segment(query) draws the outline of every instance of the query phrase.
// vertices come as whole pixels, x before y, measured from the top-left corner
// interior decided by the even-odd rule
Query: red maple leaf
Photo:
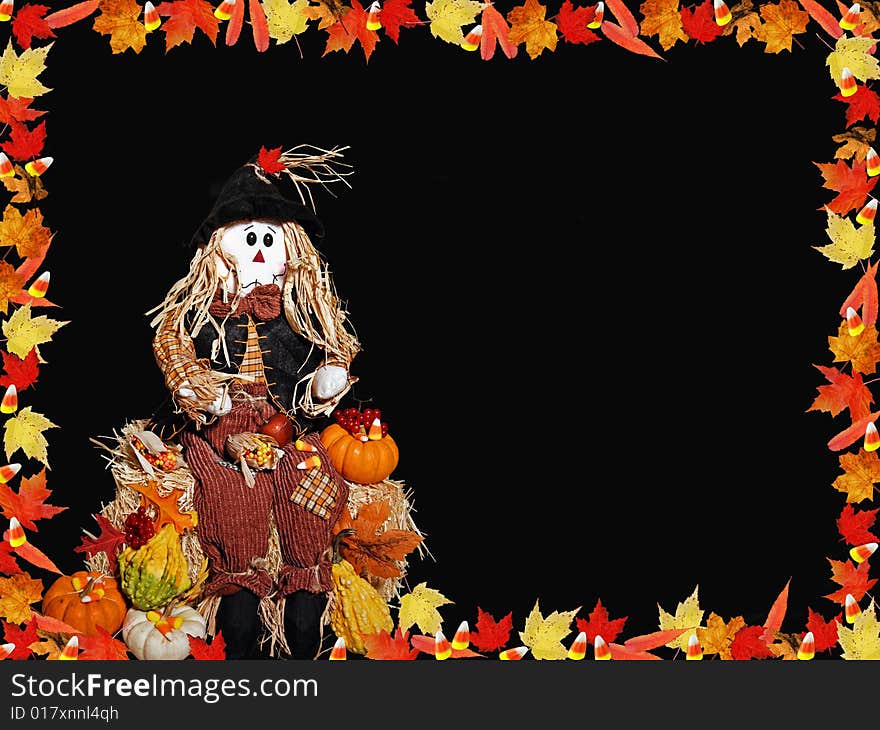
[[[870,567],[867,561],[856,566],[852,561],[838,561],[828,558],[832,569],[831,579],[842,587],[838,590],[824,597],[845,606],[846,595],[851,594],[856,601],[861,600],[867,592],[877,583],[877,579],[870,579],[868,574]]]
[[[27,161],[39,156],[42,152],[46,137],[46,126],[44,121],[32,129],[19,122],[12,120],[10,124],[11,130],[10,139],[0,144],[4,152],[11,158],[18,161]]]
[[[866,117],[876,124],[880,118],[880,97],[877,93],[863,85],[859,85],[856,93],[849,97],[844,97],[839,93],[832,98],[847,104],[846,119],[846,126],[849,127]]]
[[[589,643],[593,643],[598,634],[608,643],[614,641],[623,629],[628,617],[609,620],[607,609],[601,604],[601,600],[597,600],[597,604],[586,620],[578,618],[576,622],[579,631],[585,632]]]
[[[395,43],[399,43],[399,34],[402,27],[408,28],[420,25],[421,21],[411,6],[412,0],[389,0],[382,6],[381,13],[381,22],[386,33]]]
[[[411,640],[412,646],[421,652],[432,656],[435,655],[435,637],[423,635],[412,635]],[[470,658],[483,657],[484,655],[476,652],[468,648],[464,649],[453,649],[451,651],[451,658]]]
[[[356,0],[351,0],[351,6],[348,12],[326,30],[328,35],[324,56],[333,51],[341,50],[348,53],[356,41],[360,41],[367,63],[379,39],[377,32],[366,29],[366,13],[360,3]]]
[[[15,644],[15,648],[8,658],[15,660],[20,660],[27,659],[32,653],[29,645],[40,640],[40,638],[37,634],[37,629],[36,624],[33,620],[29,620],[24,625],[24,630],[15,624],[3,621],[4,635],[4,639],[6,643],[11,643]]]
[[[33,38],[45,39],[56,37],[44,18],[50,9],[47,5],[27,4],[17,11],[12,21],[12,31],[18,44],[24,49],[29,49]]]
[[[279,162],[280,155],[282,150],[281,146],[268,150],[262,145],[258,154],[257,163],[262,170],[270,175],[284,171],[286,168],[284,164]]]
[[[870,530],[874,525],[879,509],[855,511],[852,504],[846,504],[836,522],[839,533],[846,542],[851,545],[860,545],[870,542],[876,542],[880,541]]]
[[[482,651],[490,652],[503,648],[509,640],[512,629],[512,611],[497,622],[492,615],[478,607],[478,617],[474,631],[470,632],[470,643]]]
[[[192,657],[197,660],[226,660],[226,650],[225,641],[222,635],[222,631],[218,631],[209,645],[205,639],[191,636],[189,638]]]
[[[20,567],[17,563],[13,554],[13,550],[8,541],[3,541],[0,545],[0,573],[8,575],[13,575],[22,572]]]
[[[880,260],[869,266],[852,291],[847,297],[841,306],[839,313],[842,318],[846,317],[847,309],[851,307],[857,310],[862,307],[861,319],[867,328],[876,324],[878,316],[878,290],[876,278]]]
[[[860,419],[870,412],[870,406],[873,402],[873,396],[870,390],[864,383],[861,374],[857,372],[852,376],[848,375],[833,367],[815,366],[824,375],[831,385],[818,386],[818,395],[807,411],[821,411],[830,412],[832,416],[836,416],[843,410],[849,408],[852,421]]]
[[[867,167],[865,161],[859,162],[854,160],[851,168],[844,161],[839,160],[835,163],[814,163],[820,170],[824,179],[823,186],[839,194],[827,204],[828,208],[839,215],[845,215],[852,210],[860,208],[865,204],[868,193],[873,189],[877,182],[877,178],[868,179],[866,171]]]
[[[5,124],[11,124],[12,121],[34,121],[47,112],[29,108],[33,100],[32,98],[23,98],[11,97],[7,98],[0,96],[0,123]]]
[[[81,538],[81,544],[74,548],[74,552],[86,553],[89,558],[99,552],[103,552],[108,556],[111,571],[115,571],[117,560],[117,556],[122,545],[125,541],[125,534],[119,530],[103,515],[97,513],[94,517],[100,529],[100,534],[96,537],[85,536]]]
[[[51,490],[46,488],[45,468],[33,477],[22,479],[18,493],[14,492],[7,484],[0,484],[0,505],[3,509],[3,515],[8,518],[16,517],[25,529],[37,531],[35,520],[51,518],[67,508],[45,504],[45,500],[51,496]]]
[[[504,16],[494,8],[491,4],[487,4],[484,8],[481,15],[482,34],[480,41],[481,58],[488,61],[494,56],[496,45],[501,47],[504,54],[511,59],[517,55],[517,45],[512,43],[509,38],[510,28]]]
[[[565,0],[559,11],[556,20],[559,32],[564,40],[569,43],[576,43],[587,44],[600,40],[599,36],[586,26],[593,21],[595,14],[595,6],[575,8],[569,0]]]
[[[121,641],[116,639],[102,626],[96,626],[97,634],[92,636],[80,635],[78,641],[81,652],[78,658],[82,660],[129,660],[127,646]]]
[[[724,29],[715,22],[713,0],[706,0],[692,10],[685,7],[681,8],[680,15],[685,33],[700,44],[707,43],[713,41],[723,33]]]
[[[169,18],[163,22],[161,29],[166,33],[166,51],[185,42],[192,43],[196,28],[203,31],[215,46],[219,29],[219,21],[214,15],[214,7],[204,0],[174,0],[169,2],[162,2],[156,8],[160,15]]]
[[[731,656],[736,660],[763,659],[774,656],[761,636],[765,630],[763,626],[746,626],[737,632],[731,644]]]
[[[419,654],[419,650],[415,648],[410,649],[409,633],[401,631],[398,626],[393,635],[384,630],[376,634],[363,635],[364,643],[367,650],[365,658],[377,660],[415,660]]]
[[[32,348],[25,359],[20,359],[17,355],[5,352],[0,353],[2,355],[4,375],[0,376],[0,386],[5,388],[14,383],[18,392],[22,392],[32,385],[37,381],[39,373],[39,366],[36,348]]]
[[[842,622],[842,613],[826,622],[822,616],[808,607],[808,611],[807,630],[813,632],[816,652],[829,650],[837,644],[838,640],[837,622]]]

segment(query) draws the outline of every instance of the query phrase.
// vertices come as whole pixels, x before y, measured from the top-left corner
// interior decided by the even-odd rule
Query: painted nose
[[[261,248],[260,250],[259,248],[253,260],[254,263],[265,263],[265,260],[263,256]]]

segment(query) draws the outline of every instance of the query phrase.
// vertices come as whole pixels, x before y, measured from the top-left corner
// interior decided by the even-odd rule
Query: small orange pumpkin
[[[322,431],[321,439],[335,468],[342,476],[350,481],[363,484],[375,484],[387,478],[397,466],[399,458],[398,446],[388,434],[377,440],[362,441],[337,424],[332,424]]]
[[[97,635],[97,627],[102,627],[111,634],[118,630],[122,625],[127,609],[125,602],[114,579],[95,572],[78,571],[70,575],[58,578],[47,591],[43,599],[43,614],[61,620],[80,631],[87,636]]]

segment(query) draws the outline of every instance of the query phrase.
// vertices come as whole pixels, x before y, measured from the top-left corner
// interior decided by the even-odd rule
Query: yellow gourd
[[[356,531],[349,529],[340,532],[334,539],[332,572],[333,588],[333,604],[330,614],[330,625],[336,636],[344,638],[347,650],[363,655],[366,651],[363,636],[378,633],[384,630],[390,633],[394,629],[388,605],[371,584],[356,574],[351,564],[339,555],[338,544],[341,538]]]

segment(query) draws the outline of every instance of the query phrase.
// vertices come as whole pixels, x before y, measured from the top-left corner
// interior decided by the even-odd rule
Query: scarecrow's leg
[[[221,632],[225,642],[227,659],[247,659],[258,658],[258,637],[260,624],[258,616],[258,607],[260,598],[247,589],[241,589],[236,593],[222,598],[216,616],[216,629]]]
[[[314,659],[320,650],[321,636],[321,617],[327,602],[327,595],[323,593],[315,593],[305,590],[299,590],[285,596],[284,617],[284,625],[285,635],[291,654],[291,659]]]

